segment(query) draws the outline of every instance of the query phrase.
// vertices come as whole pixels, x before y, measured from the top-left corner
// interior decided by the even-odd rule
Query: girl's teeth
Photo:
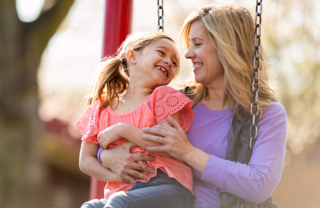
[[[167,76],[167,75],[166,71],[162,68],[160,67],[156,67],[163,72],[164,72],[165,76]]]

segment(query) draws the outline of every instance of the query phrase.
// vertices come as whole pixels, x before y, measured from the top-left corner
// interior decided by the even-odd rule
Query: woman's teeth
[[[203,64],[194,64],[193,67],[194,71],[195,70],[201,67]]]

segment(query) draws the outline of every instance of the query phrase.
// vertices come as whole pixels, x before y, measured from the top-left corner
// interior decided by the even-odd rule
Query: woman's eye
[[[193,44],[197,47],[198,47],[202,44],[196,43],[198,44]]]
[[[174,66],[177,67],[177,63],[173,62]]]

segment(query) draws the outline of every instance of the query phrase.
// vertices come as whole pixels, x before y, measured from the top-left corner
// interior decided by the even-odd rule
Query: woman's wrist
[[[182,160],[187,163],[201,173],[203,173],[206,166],[208,160],[210,156],[211,155],[207,153],[198,148],[195,147],[191,145],[192,146],[186,153],[183,157]]]
[[[110,168],[110,166],[108,165],[111,165],[105,162],[110,161],[110,159],[112,156],[112,154],[110,154],[110,150],[112,149],[105,150],[101,149],[103,150],[99,153],[101,154],[97,156],[99,157],[98,159],[102,165],[106,168]]]

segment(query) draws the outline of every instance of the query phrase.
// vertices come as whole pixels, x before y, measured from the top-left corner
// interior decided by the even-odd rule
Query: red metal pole
[[[111,56],[116,53],[117,49],[131,31],[133,0],[106,0],[105,5],[105,12],[104,29],[103,44],[103,48],[102,57]],[[90,199],[99,199],[103,198],[104,194],[104,187],[106,183],[93,178],[91,178],[90,193]]]

